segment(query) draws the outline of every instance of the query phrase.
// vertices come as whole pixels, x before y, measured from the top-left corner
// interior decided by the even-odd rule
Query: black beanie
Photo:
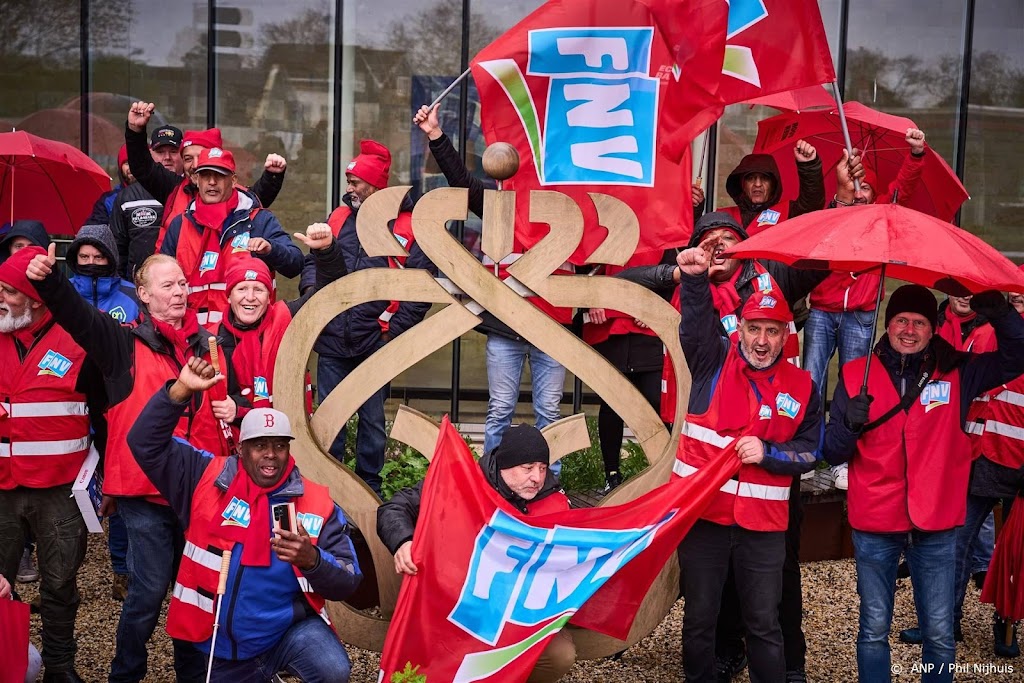
[[[937,327],[937,302],[930,290],[923,286],[914,284],[908,284],[900,287],[892,293],[886,308],[884,322],[886,328],[894,317],[902,313],[915,313],[923,316],[930,322],[933,332]]]
[[[547,442],[539,430],[532,426],[521,424],[507,429],[500,443],[493,451],[493,456],[499,470],[508,469],[519,465],[538,462],[548,465],[550,460],[550,452]]]

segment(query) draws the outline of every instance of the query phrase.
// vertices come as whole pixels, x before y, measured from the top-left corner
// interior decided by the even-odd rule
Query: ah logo
[[[247,231],[237,235],[232,239],[231,244],[232,252],[235,253],[248,251],[248,244],[250,240],[250,233]]]
[[[771,406],[761,404],[759,411],[759,420],[770,420],[773,416],[773,412]]]
[[[923,388],[920,398],[920,403],[924,406],[925,412],[929,412],[934,408],[950,404],[951,384],[947,381],[931,381]]]
[[[497,509],[490,521],[477,535],[459,600],[448,617],[450,621],[487,644],[496,645],[506,624],[536,625],[576,611],[620,568],[650,545],[659,530],[678,513],[673,508],[657,523],[646,527],[624,530],[556,526],[552,528],[531,526]]]
[[[297,513],[296,518],[297,522],[303,526],[311,537],[316,538],[318,537],[322,529],[324,521],[323,517],[310,513]]]
[[[127,314],[123,307],[120,305],[112,309],[107,312],[109,316],[118,322],[124,324],[128,322]]]
[[[216,268],[219,258],[219,254],[214,251],[205,251],[201,260],[199,271],[202,273],[214,270]]]
[[[778,223],[781,216],[780,212],[770,209],[766,209],[757,217],[757,226],[770,226],[775,225]]]
[[[232,499],[221,514],[224,519],[220,526],[236,526],[244,528],[248,528],[250,521],[250,507],[248,503],[236,497],[232,497]]]
[[[268,385],[266,378],[260,376],[254,377],[253,386],[253,391],[256,399],[270,400]]]
[[[727,336],[731,336],[736,333],[738,326],[738,321],[737,316],[732,313],[721,318],[722,325],[726,332]]]
[[[41,360],[38,365],[40,369],[36,376],[48,375],[63,378],[71,368],[74,362],[57,352],[49,349]]]
[[[777,305],[777,301],[774,297],[766,295],[761,300],[757,307],[760,309],[774,309]]]
[[[758,291],[767,293],[773,291],[773,282],[770,273],[760,273],[756,279],[756,286]]]
[[[779,393],[776,398],[776,406],[779,415],[795,419],[803,405],[797,401],[787,393]]]
[[[526,76],[547,79],[547,99],[543,127],[525,77],[515,60],[503,59],[478,63],[503,87],[523,123],[541,185],[564,184],[596,184],[653,187],[657,141],[657,119],[660,78],[650,76],[653,27],[560,27],[529,31]]]

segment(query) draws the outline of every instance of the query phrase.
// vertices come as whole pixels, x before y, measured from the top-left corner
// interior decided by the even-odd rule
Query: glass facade
[[[379,140],[392,150],[391,185],[409,184],[417,195],[444,183],[411,116],[463,71],[475,53],[541,4],[542,0],[304,0],[212,0],[162,4],[137,0],[49,0],[44,11],[30,0],[0,0],[0,126],[27,130],[80,147],[116,177],[115,162],[130,101],[143,100],[156,103],[155,121],[186,129],[217,125],[238,159],[240,181],[251,182],[260,175],[267,153],[282,153],[289,162],[286,186],[272,209],[289,232],[324,218],[344,193],[344,169],[364,137]],[[960,223],[1016,258],[1023,259],[1024,148],[1024,7],[1019,0],[993,0],[989,2],[857,0],[818,0],[846,98],[913,120],[928,134],[928,141],[963,178],[972,198],[963,207]],[[392,382],[392,397],[432,412],[456,410],[461,421],[482,421],[486,395],[483,336],[471,332]],[[724,192],[724,178],[754,142],[757,120],[776,113],[770,109],[735,105],[727,109],[705,158],[715,206],[732,204]],[[441,124],[476,174],[484,144],[479,125],[479,102],[469,78],[444,101]],[[455,236],[473,251],[479,237],[479,220],[449,226]]]

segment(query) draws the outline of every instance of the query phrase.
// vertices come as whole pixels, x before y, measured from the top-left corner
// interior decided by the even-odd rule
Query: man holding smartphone
[[[175,638],[193,643],[213,660],[211,681],[273,681],[276,673],[286,671],[309,681],[349,681],[350,665],[346,651],[331,628],[324,600],[345,600],[363,579],[342,510],[331,500],[327,488],[306,479],[299,472],[290,453],[291,429],[286,414],[267,408],[250,410],[241,423],[238,456],[214,457],[181,440],[172,438],[173,428],[195,395],[224,380],[206,361],[192,357],[175,380],[153,395],[126,438],[136,461],[168,501],[185,528],[185,546],[168,614],[167,631]],[[225,551],[232,551],[226,569],[226,590],[219,599],[216,594]],[[214,651],[210,652],[217,599],[222,601],[218,634]]]

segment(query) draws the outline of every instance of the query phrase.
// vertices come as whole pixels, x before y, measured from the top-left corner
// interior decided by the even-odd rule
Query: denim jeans
[[[840,369],[849,361],[868,355],[871,333],[874,322],[874,311],[860,311],[830,312],[812,308],[804,328],[804,346],[803,367],[810,373],[820,392],[823,406],[827,394],[828,368],[829,362],[838,348]]]
[[[957,531],[951,530],[936,532],[869,533],[853,530],[853,541],[860,601],[860,622],[857,643],[857,656],[859,679],[870,683],[891,680],[891,658],[889,638],[894,606],[896,574],[901,553],[905,553],[909,566],[916,610],[923,636],[922,663],[925,669],[922,681],[953,681],[952,668],[955,658],[953,631],[954,593],[954,563],[949,560],[951,553],[955,552]]]
[[[968,568],[968,573],[986,572],[990,564],[994,550],[995,534],[994,515],[990,512],[985,518],[976,536],[970,546]]]
[[[379,495],[382,481],[380,473],[385,461],[385,450],[387,442],[384,405],[389,393],[389,384],[385,384],[382,388],[373,394],[357,411],[358,421],[356,436],[356,474]],[[319,401],[323,401],[332,390],[339,384],[362,362],[377,350],[379,346],[364,354],[350,357],[320,355],[318,361],[318,371],[317,388]],[[343,425],[330,448],[330,454],[340,462],[344,461],[347,426]]]
[[[956,579],[955,590],[956,601],[954,615],[955,623],[959,624],[962,618],[966,588],[973,569],[971,562],[974,549],[974,543],[977,539],[980,531],[988,519],[995,505],[1000,502],[999,498],[986,497],[969,494],[967,498],[967,510],[965,524],[957,529],[956,548],[955,575]],[[1005,520],[1008,516],[1012,499],[1003,499],[1003,514]]]
[[[117,627],[115,653],[109,677],[110,683],[136,683],[145,677],[148,669],[147,644],[156,626],[164,599],[174,575],[183,546],[183,537],[180,523],[170,507],[149,502],[142,498],[121,498],[117,499],[118,510],[127,530],[128,546],[127,563],[129,579],[128,588]],[[174,639],[173,644],[176,676],[178,681],[201,681],[205,679],[206,657],[190,643]]]
[[[257,657],[245,660],[215,659],[211,674],[211,681],[234,683],[238,681],[272,681],[278,672],[287,672],[298,677],[306,683],[347,683],[350,676],[350,663],[346,650],[330,627],[318,616],[312,616],[293,624],[285,633],[275,646]]]
[[[124,576],[128,574],[127,561],[128,544],[127,533],[124,523],[119,514],[116,512],[108,517],[108,546],[112,569],[115,574]]]
[[[497,334],[488,334],[486,341],[486,362],[489,397],[485,423],[484,452],[489,454],[499,443],[504,433],[511,424],[518,399],[521,378],[525,360],[529,357],[532,382],[532,394],[536,428],[542,428],[559,419],[565,374],[565,368],[547,354],[527,342],[514,340]]]
[[[0,492],[0,570],[13,586],[24,548],[24,530],[29,529],[34,536],[38,552],[38,567],[40,575],[40,614],[42,622],[42,658],[48,672],[61,672],[73,668],[76,654],[75,625],[80,599],[77,587],[77,573],[85,558],[87,543],[87,530],[76,502],[71,496],[71,484],[33,490],[22,486]]]

